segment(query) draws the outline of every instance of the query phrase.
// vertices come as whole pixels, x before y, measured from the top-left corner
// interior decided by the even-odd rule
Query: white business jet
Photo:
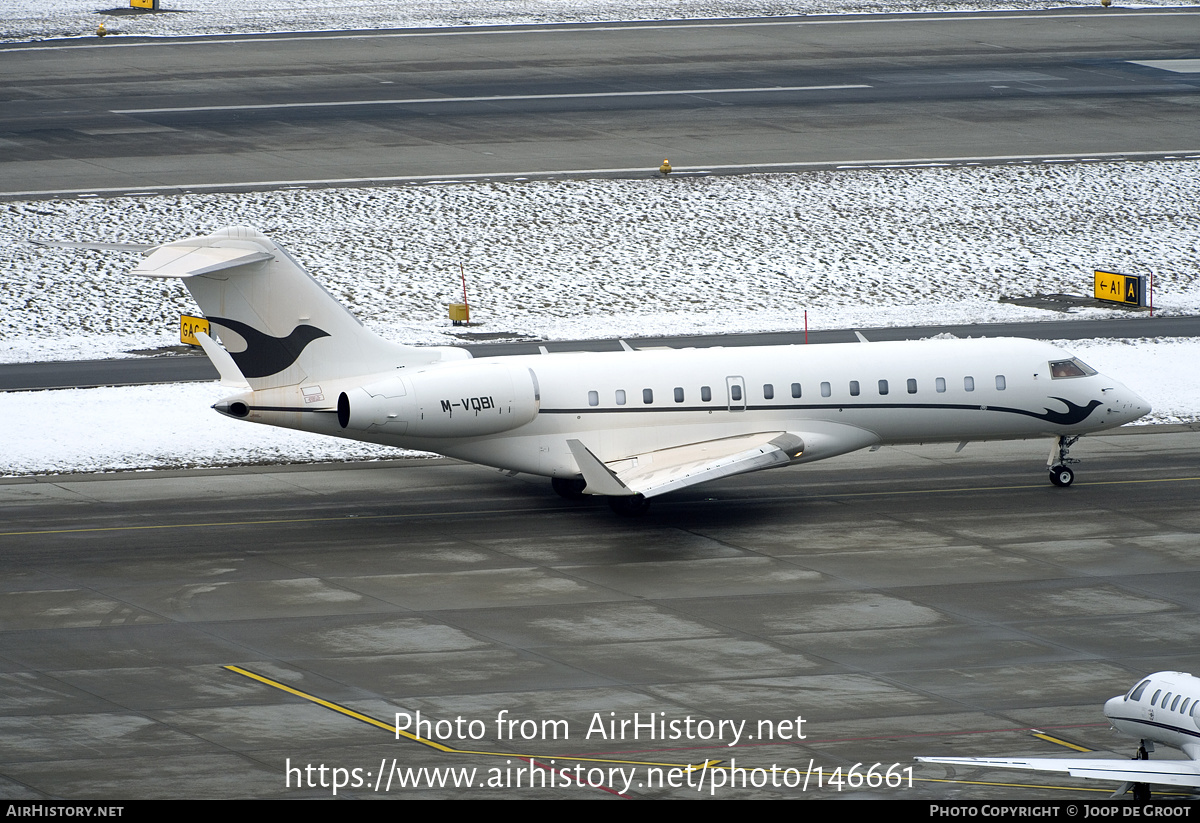
[[[1028,759],[917,757],[920,762],[967,766],[976,766],[1065,773],[1075,777],[1114,781],[1122,784],[1113,796],[1118,797],[1132,790],[1136,801],[1143,802],[1151,798],[1150,785],[1200,788],[1200,679],[1186,673],[1165,671],[1153,674],[1140,681],[1124,695],[1111,698],[1105,704],[1104,713],[1116,731],[1141,740],[1134,759],[1032,758]],[[1188,760],[1149,760],[1149,753],[1155,751],[1155,743],[1183,751]]]
[[[277,244],[252,228],[237,227],[144,249],[147,257],[131,274],[154,278],[182,278],[220,340],[198,336],[225,383],[245,390],[214,405],[218,412],[237,419],[447,455],[476,463],[549,477],[559,495],[603,495],[618,513],[641,514],[652,497],[710,480],[771,467],[805,463],[879,445],[1045,437],[1054,439],[1047,464],[1053,484],[1069,487],[1074,477],[1067,451],[1079,436],[1132,422],[1150,410],[1146,400],[1058,348],[1026,339],[992,339],[635,351],[474,358],[454,347],[412,347],[387,342],[365,328]]]

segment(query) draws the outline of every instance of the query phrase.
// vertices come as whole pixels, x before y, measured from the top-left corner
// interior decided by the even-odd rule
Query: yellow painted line
[[[914,782],[943,783],[961,785],[976,785],[992,787],[1017,788],[1044,790],[1051,789],[1072,792],[1083,792],[1112,794],[1113,788],[1096,788],[1076,786],[1060,786],[980,781],[961,780],[945,778],[919,778],[913,777]],[[1170,796],[1177,797],[1192,797],[1192,795],[1181,792],[1157,792],[1153,792],[1155,798]]]
[[[274,519],[175,524],[136,525],[0,532],[0,536],[20,536],[129,531],[168,530],[191,528],[207,528],[329,522],[358,520],[365,521],[425,518],[436,519],[453,517],[550,512],[560,513],[565,510],[556,506],[530,509],[479,510],[378,515],[342,515],[331,517]],[[988,487],[973,487],[915,490],[898,490],[807,495],[807,499],[833,499],[872,496],[896,496],[926,494],[930,495],[975,492],[1039,489],[1045,486],[1041,483],[1034,484]],[[1078,482],[1073,487],[1186,482],[1200,481],[1200,476],[1193,477],[1164,478],[1137,480]],[[763,497],[756,500],[764,502],[791,498]],[[577,508],[564,511],[579,511]]]
[[[574,762],[587,762],[670,767],[688,770],[697,770],[714,767],[723,761],[706,761],[698,765],[666,762],[626,760],[610,758],[582,757],[570,755],[533,755],[525,753],[468,750],[458,749],[397,729],[393,725],[341,705],[302,691],[272,679],[235,665],[225,665],[224,669],[293,695],[338,713],[445,753],[543,760],[566,760]]]
[[[452,751],[447,747],[434,741],[427,740],[403,731],[397,731],[394,726],[346,707],[301,691],[287,685],[240,667],[232,665],[224,666],[226,670],[239,674],[264,684],[302,698],[323,707],[392,733],[396,733],[420,743],[427,745],[442,751]]]
[[[1069,742],[1037,731],[1031,731],[1032,735],[1036,738],[1065,747],[1079,752],[1088,753],[1093,751],[1093,750]]]
[[[1070,786],[1061,786],[999,782],[961,780],[953,779],[923,778],[914,778],[914,781],[963,785],[975,785],[993,787],[1016,788],[1043,790],[1049,789],[1074,792],[1086,792],[1110,794],[1114,791],[1110,788],[1097,788]]]

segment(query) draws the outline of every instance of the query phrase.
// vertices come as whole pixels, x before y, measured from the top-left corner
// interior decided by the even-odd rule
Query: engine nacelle
[[[499,362],[471,362],[440,367],[385,379],[340,394],[337,407],[338,422],[342,428],[415,437],[468,437],[494,434],[514,429],[535,420],[540,407],[540,393],[536,376],[532,370]]]

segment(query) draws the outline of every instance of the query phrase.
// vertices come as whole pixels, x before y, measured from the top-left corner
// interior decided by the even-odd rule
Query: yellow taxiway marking
[[[329,522],[351,520],[387,520],[421,518],[436,518],[525,513],[579,511],[575,509],[564,510],[558,506],[518,510],[482,510],[375,515],[342,515],[326,517],[203,522],[199,523],[136,525],[0,532],[0,536],[18,536],[129,531],[169,530],[191,528],[209,528]],[[871,492],[854,492],[810,495],[808,499],[831,499],[875,496],[928,495],[1037,489],[1043,488],[1043,484],[985,487],[973,487],[915,490],[894,490]],[[1102,481],[1075,483],[1074,487],[1186,482],[1200,481],[1200,477],[1179,477],[1136,480]],[[780,498],[767,497],[757,499],[761,502],[769,502]]]
[[[1093,750],[1049,735],[1037,730],[1030,730],[1032,735],[1036,738],[1055,744],[1080,752],[1087,753],[1092,752]]]
[[[1075,792],[1086,792],[1112,794],[1112,788],[1096,788],[1072,786],[1063,786],[984,781],[972,780],[963,780],[947,778],[914,778],[914,781],[952,784],[961,785],[975,785],[993,787],[1016,788],[1044,790],[1048,789]]]
[[[454,748],[398,729],[393,725],[333,702],[318,697],[259,674],[235,665],[226,665],[224,669],[293,695],[356,720],[445,753],[542,760],[547,761],[554,759],[576,762],[588,762],[667,767],[695,771],[707,768],[716,768],[723,760],[709,760],[696,764],[645,761],[565,755],[548,756],[509,752],[468,750]]]

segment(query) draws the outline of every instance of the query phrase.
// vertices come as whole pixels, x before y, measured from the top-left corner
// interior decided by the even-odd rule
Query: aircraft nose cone
[[[1152,407],[1146,400],[1135,394],[1134,399],[1135,411],[1139,417],[1147,415],[1152,411]]]
[[[1150,413],[1151,409],[1149,402],[1124,386],[1116,386],[1115,397],[1109,397],[1108,413],[1117,415],[1122,424],[1137,420]]]
[[[1104,713],[1106,717],[1111,718],[1120,713],[1124,700],[1124,696],[1119,696],[1108,699],[1105,704]]]
[[[1150,413],[1152,409],[1150,404],[1144,399],[1132,391],[1129,394],[1128,406],[1129,404],[1129,421],[1136,420]]]

